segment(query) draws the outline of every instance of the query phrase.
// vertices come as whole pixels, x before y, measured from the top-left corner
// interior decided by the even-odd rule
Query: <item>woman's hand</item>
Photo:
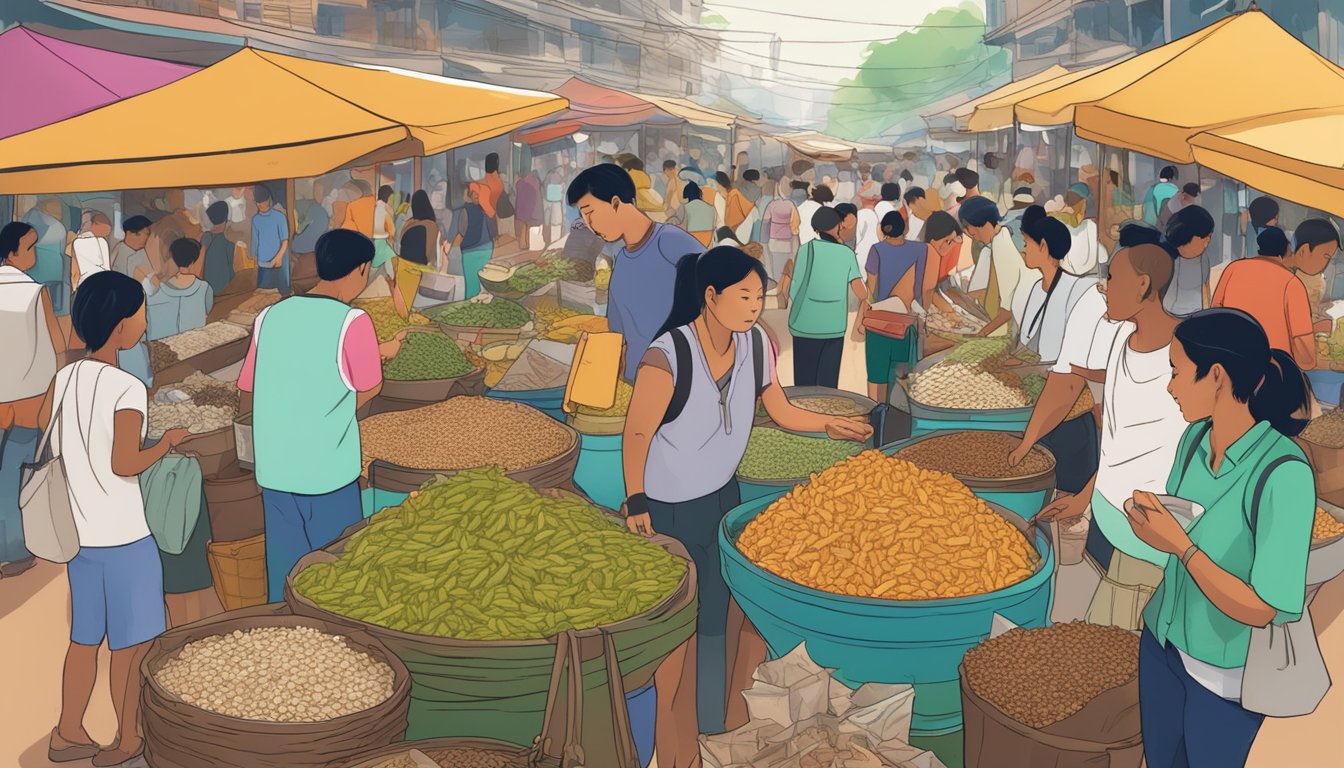
[[[852,440],[858,442],[863,442],[872,436],[873,430],[870,424],[843,417],[835,417],[828,420],[823,428],[827,435],[834,439]]]
[[[1124,511],[1135,534],[1145,543],[1162,552],[1180,556],[1191,546],[1191,540],[1181,524],[1150,491],[1135,491],[1132,497],[1124,503]]]
[[[628,509],[623,502],[620,512],[625,519],[628,529],[633,533],[647,537],[652,537],[655,532],[651,522],[651,516],[647,514],[630,515]]]

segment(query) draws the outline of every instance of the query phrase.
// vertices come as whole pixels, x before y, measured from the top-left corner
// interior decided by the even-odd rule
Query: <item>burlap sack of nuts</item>
[[[1138,696],[1138,636],[1124,630],[1075,622],[1028,630],[1017,628],[997,616],[991,638],[967,653],[961,668],[966,768],[1140,768],[1143,756]]]

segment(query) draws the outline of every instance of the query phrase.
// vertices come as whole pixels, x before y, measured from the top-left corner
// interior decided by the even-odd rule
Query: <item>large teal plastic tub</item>
[[[750,562],[735,546],[741,531],[778,496],[748,502],[727,513],[719,537],[724,576],[735,599],[766,641],[772,658],[779,658],[803,642],[818,665],[836,670],[836,678],[853,688],[868,682],[915,684],[913,733],[932,736],[957,730],[962,724],[958,669],[965,652],[987,638],[995,612],[1023,627],[1047,626],[1052,606],[1055,559],[1047,536],[1002,508],[995,509],[1032,539],[1042,560],[1035,574],[1020,583],[998,591],[974,597],[921,601],[896,601],[835,595],[804,587],[769,573]]]
[[[563,409],[565,386],[546,389],[536,390],[504,391],[489,388],[485,392],[485,396],[496,399],[514,401],[533,407],[562,422],[567,419]]]
[[[622,461],[622,434],[596,435],[580,433],[580,450],[574,474],[574,482],[582,492],[599,505],[608,509],[619,510],[626,498]]]
[[[912,422],[911,435],[915,437],[941,432],[971,430],[1017,432],[1024,432],[1034,407],[1006,409],[978,410],[945,408],[926,405],[909,398],[909,405]]]
[[[971,490],[976,496],[1012,511],[1025,520],[1030,520],[1053,498],[1056,487],[1055,471],[1051,470],[1035,475],[1012,478],[981,478],[951,473]],[[882,450],[889,455],[895,455],[904,449],[936,436],[950,434],[946,432],[936,432],[893,444]],[[1042,451],[1050,452],[1043,446],[1038,446]],[[929,466],[924,469],[942,469]]]

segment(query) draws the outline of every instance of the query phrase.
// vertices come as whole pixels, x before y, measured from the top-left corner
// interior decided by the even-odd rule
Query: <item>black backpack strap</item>
[[[690,344],[681,328],[673,328],[669,333],[673,342],[675,355],[674,390],[666,412],[660,425],[665,425],[674,421],[680,416],[689,399],[693,378],[690,369],[692,365]]]
[[[759,326],[754,326],[751,333],[753,345],[753,362],[755,377],[755,393],[758,400],[766,389],[766,382],[764,356],[764,347],[768,342]]]
[[[1273,472],[1282,465],[1293,463],[1306,463],[1301,458],[1291,455],[1285,455],[1277,458],[1270,463],[1263,472],[1258,480],[1254,490],[1249,511],[1248,523],[1253,537],[1258,523],[1260,502],[1266,485]],[[1252,538],[1252,546],[1254,546],[1254,538]]]
[[[1211,419],[1204,421],[1196,433],[1183,463],[1181,472],[1177,482],[1177,492],[1183,480],[1194,460],[1199,445],[1203,438],[1211,430]]]

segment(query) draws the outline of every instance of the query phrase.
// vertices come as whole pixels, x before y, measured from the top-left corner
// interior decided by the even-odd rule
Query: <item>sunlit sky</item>
[[[778,79],[806,84],[808,80],[835,83],[840,78],[852,76],[868,43],[873,40],[894,38],[904,29],[874,24],[919,24],[930,13],[941,8],[959,6],[962,0],[828,0],[725,0],[721,3],[705,0],[705,13],[716,12],[731,22],[724,32],[722,55],[730,70],[754,62],[764,68],[769,64],[769,35],[755,32],[778,34],[782,42],[780,59],[798,63],[780,63]],[[983,0],[969,0],[976,6],[983,10]],[[779,14],[797,14],[808,18],[795,18]]]

